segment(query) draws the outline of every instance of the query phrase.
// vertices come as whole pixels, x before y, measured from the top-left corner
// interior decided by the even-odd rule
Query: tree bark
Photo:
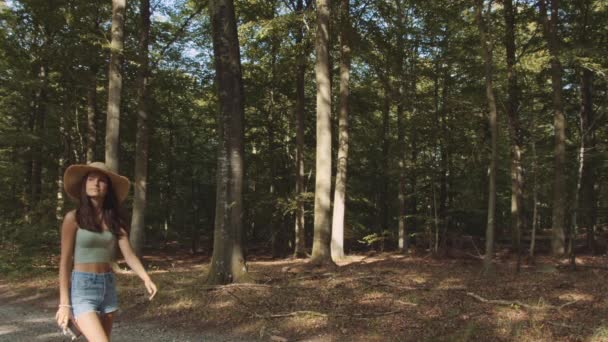
[[[96,126],[97,108],[97,66],[91,64],[89,86],[87,90],[87,131],[86,154],[86,162],[89,163],[95,161],[96,134],[97,134]]]
[[[597,169],[595,161],[596,148],[595,119],[595,114],[593,110],[592,94],[593,72],[583,67],[581,74],[581,111],[580,118],[582,162],[581,167],[581,180],[579,201],[580,220],[581,226],[586,227],[587,237],[587,244],[592,253],[596,253],[595,235],[597,220],[597,195],[595,185],[597,178]]]
[[[109,68],[109,75],[108,100],[106,130],[105,147],[105,162],[108,167],[114,171],[118,171],[119,163],[119,139],[120,109],[122,85],[122,74],[121,67],[123,56],[124,34],[124,28],[126,5],[126,0],[112,0],[112,29],[111,50]]]
[[[398,139],[397,143],[399,168],[398,203],[398,250],[401,254],[407,252],[408,247],[408,229],[406,215],[406,193],[407,163],[405,133],[404,100],[405,92],[405,82],[406,76],[403,71],[406,55],[400,54],[396,62],[397,89],[397,125]],[[399,27],[397,40],[398,45],[405,48],[406,42],[405,43],[406,18],[405,20],[406,13],[401,1],[396,1],[398,16],[398,23]],[[413,79],[415,85],[415,75],[410,75]],[[414,60],[413,54],[409,57]]]
[[[232,0],[209,0],[209,7],[211,21],[219,104],[218,121],[219,144],[218,149],[216,211],[213,254],[207,284],[225,284],[251,281],[247,268],[243,252],[243,225],[242,221],[243,207],[242,194],[244,170],[244,148],[243,144],[244,134],[244,97],[236,17]]]
[[[442,253],[447,254],[448,226],[448,194],[449,188],[448,183],[449,161],[448,122],[448,105],[447,105],[450,83],[450,75],[451,63],[448,62],[443,74],[443,82],[441,100],[441,110],[438,124],[441,130],[440,145],[439,143],[440,153],[440,180],[439,203],[439,216],[441,231],[441,237],[440,237]],[[446,51],[447,49],[447,37],[445,37]]]
[[[492,79],[493,75],[492,64],[493,62],[492,49],[488,44],[488,36],[483,15],[483,0],[477,0],[476,5],[476,17],[480,34],[484,63],[486,96],[487,97],[489,114],[488,119],[491,132],[491,155],[489,168],[488,197],[488,212],[486,232],[486,247],[484,261],[484,273],[490,273],[493,267],[492,262],[494,247],[495,217],[496,199],[496,175],[497,153],[497,138],[498,134],[496,101],[494,96],[493,83]]]
[[[593,109],[593,72],[584,66],[580,68],[580,82],[581,102],[580,117],[581,151],[580,179],[579,200],[576,204],[578,207],[578,221],[581,227],[585,228],[587,235],[587,247],[594,255],[596,251],[595,235],[597,222],[597,199],[598,195],[595,187],[598,177],[599,168],[597,168],[596,123],[595,113]],[[579,40],[584,48],[584,57],[589,57],[586,51],[593,50],[589,38],[590,34],[589,25],[592,1],[578,1],[577,6],[581,14],[582,27]]]
[[[547,41],[550,55],[552,92],[553,97],[555,142],[554,163],[554,176],[553,197],[552,220],[552,253],[555,255],[562,255],[565,251],[565,233],[566,201],[567,195],[566,191],[565,170],[565,125],[566,123],[563,110],[562,95],[562,68],[559,56],[558,21],[559,0],[551,0],[551,16],[548,20],[547,13],[546,0],[540,0],[539,3],[541,23],[544,29],[544,33]]]
[[[149,60],[148,56],[149,48],[150,16],[150,0],[140,0],[141,31],[139,43],[140,61],[138,80],[138,94],[136,146],[134,182],[134,201],[132,215],[130,241],[137,256],[141,258],[143,254],[143,247],[145,243],[145,210],[147,202],[146,198],[148,153],[149,117],[148,103],[149,99]]]
[[[298,258],[302,258],[306,257],[306,242],[303,194],[304,190],[305,175],[304,166],[304,119],[305,87],[306,56],[304,51],[300,52],[297,57],[296,92],[295,123],[296,121],[296,199],[295,232],[294,257]],[[303,29],[304,23],[301,23],[296,36],[296,45],[304,50],[303,41],[303,37],[304,33]],[[296,9],[297,13],[303,16],[303,0],[298,0]]]
[[[317,0],[317,29],[315,42],[316,56],[315,72],[317,87],[317,95],[316,104],[317,108],[316,127],[317,136],[316,149],[316,162],[314,222],[314,235],[311,261],[312,265],[332,264],[330,248],[330,219],[331,163],[331,90],[329,60],[329,34],[330,0]]]
[[[349,0],[341,0],[341,32],[340,39],[341,43],[340,76],[339,129],[339,142],[336,179],[335,185],[332,229],[331,252],[332,258],[335,262],[344,258],[344,224],[347,174],[348,151],[349,143],[348,118],[349,83],[350,69],[350,38],[349,40],[350,27]]]
[[[42,189],[42,159],[44,147],[44,143],[43,138],[47,112],[48,68],[45,61],[43,60],[38,70],[38,88],[35,97],[33,119],[33,134],[39,138],[33,151],[31,160],[30,179],[30,209],[34,209],[40,200]]]
[[[390,135],[389,128],[390,126],[389,119],[391,100],[391,87],[389,83],[388,74],[391,72],[387,72],[387,76],[383,83],[384,83],[384,94],[382,112],[382,134],[379,140],[382,141],[382,152],[380,170],[379,174],[381,187],[378,200],[379,210],[379,215],[377,232],[379,239],[379,250],[384,252],[385,246],[385,232],[388,232],[388,207],[389,197],[388,193],[389,165],[389,159]]]
[[[516,9],[513,8],[512,0],[504,0],[504,13],[506,28],[505,37],[505,41],[507,68],[507,87],[508,97],[506,109],[509,122],[509,129],[511,144],[511,224],[512,242],[513,248],[517,254],[517,270],[519,272],[521,252],[521,233],[523,229],[524,222],[523,199],[523,169],[521,163],[523,147],[523,139],[521,131],[518,111],[519,105],[519,88],[515,69],[516,59],[515,53],[516,49],[515,44],[515,23]]]

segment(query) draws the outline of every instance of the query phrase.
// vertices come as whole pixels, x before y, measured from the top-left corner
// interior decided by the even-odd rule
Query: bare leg
[[[88,341],[101,342],[109,342],[109,340],[101,321],[97,313],[95,312],[88,312],[82,314],[77,317],[77,323],[80,329]]]
[[[107,337],[108,335],[108,340],[110,340],[113,322],[113,313],[109,313],[107,314],[101,315],[101,322],[104,330],[106,334]]]

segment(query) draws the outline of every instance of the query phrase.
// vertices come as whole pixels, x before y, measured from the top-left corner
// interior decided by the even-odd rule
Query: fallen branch
[[[210,291],[216,290],[220,290],[234,288],[244,288],[249,287],[253,288],[257,287],[270,288],[274,287],[271,285],[262,284],[246,283],[233,283],[235,284],[217,285],[201,285],[202,289]]]
[[[466,292],[467,295],[476,299],[481,302],[490,304],[494,304],[508,306],[512,306],[516,305],[522,307],[533,310],[538,310],[547,308],[550,309],[554,309],[560,311],[565,307],[572,304],[576,303],[578,300],[571,301],[559,306],[555,306],[550,304],[545,304],[541,306],[536,306],[523,303],[519,301],[511,301],[499,299],[497,300],[492,300],[484,298],[476,294],[471,292]]]
[[[327,317],[328,315],[323,313],[312,311],[297,311],[289,313],[281,314],[260,315],[256,314],[255,316],[261,318],[277,318],[288,317],[292,317],[300,315],[310,315],[323,317]]]
[[[256,314],[256,317],[263,318],[276,318],[293,317],[301,315],[309,315],[321,317],[344,317],[357,318],[362,319],[397,314],[402,312],[406,310],[392,310],[394,311],[382,312],[363,313],[345,314],[335,313],[329,314],[320,312],[312,311],[297,311],[288,313],[280,314],[260,315]]]
[[[474,298],[481,302],[490,304],[494,304],[507,306],[511,306],[516,305],[530,309],[536,309],[539,307],[536,307],[523,303],[519,301],[512,301],[497,299],[499,300],[492,300],[486,299],[476,294],[471,292],[469,292],[465,293],[469,296]]]

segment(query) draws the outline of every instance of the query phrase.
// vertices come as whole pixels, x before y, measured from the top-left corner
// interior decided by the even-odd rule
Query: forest
[[[63,190],[63,173],[69,165],[102,161],[133,182],[126,205],[130,220],[130,242],[149,270],[169,290],[154,307],[144,306],[131,280],[121,290],[125,313],[144,312],[141,321],[168,320],[193,332],[231,325],[234,340],[412,340],[602,341],[608,339],[608,303],[605,299],[608,243],[608,129],[608,3],[604,0],[134,0],[90,1],[62,0],[0,0],[0,289],[9,283],[13,289],[0,297],[12,301],[23,293],[54,301],[61,222],[66,212],[76,207]],[[306,289],[317,289],[322,294],[313,297]],[[119,276],[131,279],[128,270]]]

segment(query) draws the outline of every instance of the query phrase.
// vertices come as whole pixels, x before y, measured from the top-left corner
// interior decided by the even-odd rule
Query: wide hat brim
[[[79,201],[80,199],[81,184],[85,175],[91,172],[97,171],[107,175],[111,182],[114,192],[119,203],[123,202],[128,196],[130,185],[129,179],[112,171],[103,162],[94,162],[86,165],[78,164],[69,166],[65,171],[63,179],[65,192],[74,200]]]

